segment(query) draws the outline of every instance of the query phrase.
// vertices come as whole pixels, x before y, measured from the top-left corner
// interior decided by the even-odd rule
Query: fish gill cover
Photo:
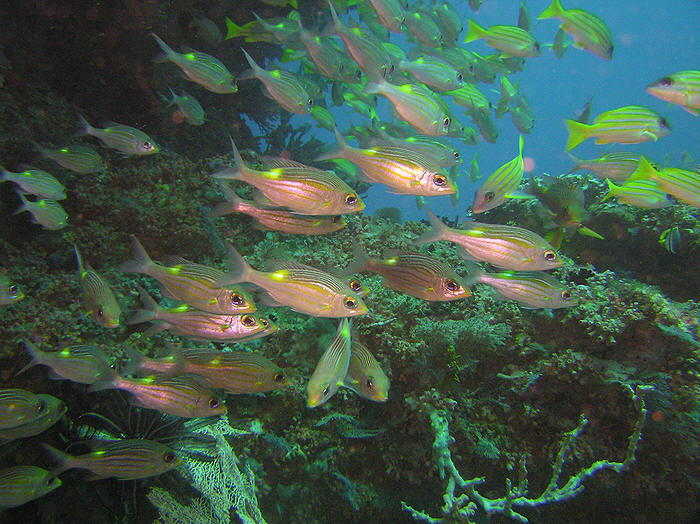
[[[235,522],[698,522],[700,397],[699,336],[700,75],[696,46],[697,3],[538,1],[271,0],[191,2],[9,0],[0,11],[0,522]]]

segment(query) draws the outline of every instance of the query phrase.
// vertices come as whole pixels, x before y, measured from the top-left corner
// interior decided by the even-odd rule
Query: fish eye
[[[459,285],[453,280],[450,279],[446,281],[446,286],[448,290],[453,292],[456,291],[459,287]]]
[[[662,117],[659,122],[661,127],[662,127],[670,129],[670,126],[667,120],[663,117]]]
[[[538,42],[535,42],[534,47],[535,50],[538,51],[540,50],[540,46]]]
[[[209,401],[209,407],[212,409],[216,409],[220,406],[218,398],[212,397]]]
[[[353,291],[357,292],[361,291],[362,287],[361,283],[359,281],[355,280],[351,280],[348,284],[349,286]]]
[[[389,74],[392,75],[393,75],[395,69],[393,63],[389,69]]]
[[[571,292],[568,290],[563,290],[562,289],[561,294],[562,299],[567,300],[567,301],[572,299],[573,298]]]
[[[176,457],[174,453],[170,451],[171,452],[166,452],[163,456],[163,458],[164,462],[169,464],[174,462]]]
[[[268,326],[269,323],[265,318],[261,317],[260,320],[261,325],[264,327]]]
[[[236,292],[232,292],[231,295],[231,302],[235,305],[240,306],[244,304],[244,300],[242,296],[238,293]]]
[[[658,81],[658,84],[665,87],[671,86],[673,84],[673,80],[669,77],[664,77]]]
[[[325,388],[324,388],[322,393],[323,397],[325,397],[329,395],[330,391],[330,386],[328,383]]]
[[[351,297],[346,297],[345,301],[344,302],[345,307],[349,309],[354,309],[356,308],[358,304],[357,300]]]
[[[345,196],[345,203],[349,205],[353,205],[357,203],[357,197],[353,194],[349,194]]]
[[[368,377],[366,381],[366,386],[369,391],[373,391],[375,387],[375,383],[372,377]]]
[[[147,141],[145,141],[144,143],[143,141],[142,148],[145,150],[149,150],[153,147],[151,143]]]
[[[254,326],[256,324],[255,320],[252,316],[248,315],[244,315],[241,319],[241,323],[245,326],[250,327]]]
[[[19,294],[19,289],[17,285],[13,284],[9,286],[8,286],[7,290],[10,297],[11,298],[16,298]]]
[[[307,103],[308,107],[312,107],[313,105],[313,101],[310,97],[307,101]]]
[[[104,315],[104,311],[102,307],[100,306],[96,312],[98,317],[102,318]]]
[[[443,120],[443,129],[447,130],[449,128],[451,121],[452,120],[448,117],[445,117]]]
[[[453,154],[454,159],[456,160],[460,160],[461,158],[461,156],[459,152],[458,151],[454,151]]]
[[[463,81],[463,77],[461,73],[458,73],[456,77],[457,81],[461,83]]]
[[[544,252],[544,257],[546,260],[551,262],[552,261],[556,260],[556,253],[552,250],[548,250]]]
[[[495,197],[495,193],[491,191],[484,193],[484,200],[487,202],[491,202]]]
[[[283,382],[285,379],[285,377],[283,373],[279,372],[273,377],[274,382],[279,383]]]
[[[360,70],[358,70],[355,76],[358,82],[361,81],[362,77],[362,71]]]
[[[332,222],[338,224],[336,223],[340,223],[342,218],[340,215],[337,215],[332,218]]]
[[[46,404],[44,400],[42,399],[43,400],[39,400],[39,401],[36,408],[38,413],[42,413],[46,408]]]
[[[440,187],[445,186],[447,182],[447,178],[442,175],[438,174],[434,176],[433,181],[435,185]]]

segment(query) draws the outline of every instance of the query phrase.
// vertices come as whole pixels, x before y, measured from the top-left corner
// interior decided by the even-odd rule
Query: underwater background
[[[6,0],[0,3],[0,163],[10,174],[31,168],[48,171],[66,190],[58,211],[51,203],[30,208],[46,197],[6,178],[0,185],[0,390],[19,389],[45,396],[53,416],[3,427],[15,408],[0,398],[0,522],[559,522],[697,522],[700,518],[699,252],[698,195],[700,117],[646,90],[667,75],[699,68],[698,1],[565,2],[605,20],[615,47],[610,60],[555,39],[561,21],[537,18],[551,2],[514,0],[395,2],[332,1],[341,19],[377,41],[393,43],[413,60],[431,53],[406,23],[400,33],[382,30],[372,4],[399,6],[403,14],[432,18],[443,44],[480,54],[464,67],[463,84],[476,86],[491,104],[483,111],[466,109],[438,90],[459,135],[438,137],[462,158],[443,173],[459,190],[443,196],[424,196],[367,179],[350,162],[314,162],[337,144],[325,114],[285,111],[270,86],[251,76],[242,48],[264,70],[285,69],[300,77],[314,107],[326,107],[344,140],[354,147],[381,147],[378,128],[398,138],[419,134],[384,95],[367,95],[366,82],[418,83],[398,68],[381,78],[366,65],[355,79],[324,77],[297,38],[299,18],[309,32],[332,39],[351,63],[345,44],[333,34],[329,4],[320,0],[102,1]],[[255,269],[270,268],[270,276],[304,263],[343,280],[356,270],[369,295],[347,293],[368,309],[352,317],[352,337],[337,325],[343,315],[305,309],[314,299],[310,290],[289,304],[258,282],[239,288],[255,298],[256,333],[243,341],[188,336],[172,322],[156,320],[139,287],[165,309],[182,303],[164,281],[190,261],[236,275],[229,244]],[[248,168],[293,170],[289,160],[333,170],[365,207],[329,225],[326,214],[310,212],[305,234],[266,230],[244,212],[216,216],[227,196],[220,183],[264,209],[288,207],[252,193],[250,180],[236,180],[232,140]],[[464,259],[451,242],[416,243],[438,227],[426,208],[452,228],[469,230],[469,220],[524,228],[555,249],[559,262],[543,281],[575,298],[560,309],[513,298],[510,272],[502,289],[478,279],[502,270]],[[167,395],[138,406],[132,390],[117,387],[117,374],[133,376],[142,358],[186,357],[191,350],[249,352],[239,358],[285,380],[266,389],[248,381],[238,390],[208,385],[226,405],[210,417],[182,415]],[[653,195],[658,208],[635,207],[609,195],[611,182],[574,164],[618,151],[643,154],[655,169],[682,168],[692,199]],[[582,144],[567,152],[567,118],[593,124],[596,114],[640,105],[666,118],[671,133],[638,143]],[[358,263],[358,245],[375,260],[416,251],[447,266],[465,293],[459,300],[417,298],[415,266],[398,275]],[[130,439],[146,439],[174,449],[177,459],[152,475],[129,475],[115,469],[137,456],[133,447],[120,452],[117,466],[76,465],[75,457]],[[465,43],[469,18],[483,27],[517,24],[520,17],[539,44],[539,57],[508,57],[482,39]],[[473,213],[476,192],[517,155],[520,136],[523,142],[517,192],[483,213]],[[237,81],[222,93],[188,78],[186,66],[158,59],[163,50],[152,34],[197,66],[215,56]],[[26,367],[39,354],[89,346],[80,363],[95,371],[91,381],[54,380],[65,364]],[[350,337],[370,351],[378,383],[387,378],[384,397],[349,382]],[[333,375],[331,399],[311,400],[315,377],[331,370],[324,356],[341,341],[346,354],[342,376]],[[132,234],[163,270],[160,278],[123,270],[134,252]],[[205,120],[197,122],[196,108],[168,103],[185,92],[202,106]],[[33,481],[5,473],[25,464],[44,468]],[[439,10],[447,3],[460,30],[455,40]],[[109,294],[117,302],[116,324],[105,322]],[[132,322],[139,315],[164,332]],[[281,42],[271,26],[283,27]]]

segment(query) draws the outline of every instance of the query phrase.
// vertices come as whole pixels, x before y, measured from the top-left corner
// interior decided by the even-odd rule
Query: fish
[[[570,158],[575,162],[575,166],[566,173],[568,174],[580,170],[587,170],[604,179],[610,179],[614,181],[623,182],[634,173],[637,168],[642,157],[641,154],[633,152],[611,152],[594,159],[583,160],[569,154]]]
[[[155,410],[178,417],[189,418],[195,418],[215,416],[224,414],[227,410],[225,403],[195,379],[188,375],[164,378],[158,377],[149,377],[141,379],[131,379],[123,377],[110,368],[109,377],[89,385],[88,392],[94,392],[109,389],[118,389],[132,394],[131,403],[138,407]]]
[[[337,231],[345,227],[346,223],[341,215],[329,216],[305,216],[289,212],[283,209],[278,209],[261,206],[239,197],[227,184],[220,182],[220,187],[227,201],[219,204],[212,209],[210,216],[216,217],[234,213],[242,213],[252,217],[255,221],[255,227],[258,229],[271,230],[300,235],[322,235]]]
[[[426,46],[434,48],[443,46],[443,39],[442,30],[430,14],[425,11],[408,11],[405,16],[405,24],[413,35],[422,43]]]
[[[522,29],[526,31],[530,31],[531,24],[531,20],[530,13],[525,1],[521,0],[518,15],[518,21],[517,26]]]
[[[343,272],[348,274],[368,271],[381,275],[385,287],[428,301],[448,301],[464,299],[470,296],[471,292],[464,286],[461,278],[447,265],[434,257],[417,252],[410,252],[406,251],[389,253],[388,258],[380,259],[371,259],[359,243],[355,243],[353,250],[354,258]]]
[[[436,215],[426,208],[432,229],[428,230],[415,241],[416,246],[444,240],[457,244],[461,248],[460,255],[465,259],[486,262],[501,268],[518,271],[529,271],[550,270],[562,265],[562,259],[550,243],[535,233],[525,229],[513,226],[472,222],[463,222],[464,229],[449,228]]]
[[[239,180],[254,186],[267,198],[278,206],[285,207],[292,211],[306,215],[335,215],[358,212],[364,209],[364,203],[357,193],[341,179],[332,173],[298,163],[262,171],[250,169],[243,161],[232,139],[231,141],[236,167],[222,170],[212,175],[212,178]]]
[[[512,194],[520,185],[522,181],[524,172],[523,161],[523,148],[524,142],[521,134],[519,137],[519,149],[518,156],[509,162],[500,167],[491,175],[487,179],[477,191],[475,195],[472,207],[474,213],[481,213],[498,206],[504,203],[509,194]]]
[[[401,60],[398,64],[398,70],[409,73],[417,81],[422,83],[434,91],[441,92],[451,91],[459,88],[463,82],[463,75],[446,62],[438,58],[429,56],[422,56],[413,61]]]
[[[228,314],[235,315],[254,312],[256,308],[251,295],[239,287],[233,287],[226,289],[221,289],[215,286],[216,282],[224,276],[223,271],[200,264],[196,264],[180,258],[173,260],[174,264],[170,265],[164,265],[153,261],[136,237],[131,235],[131,253],[132,259],[118,266],[119,271],[130,273],[140,273],[156,279],[161,285],[166,296],[183,302],[197,309],[211,313],[224,315]]]
[[[303,27],[300,18],[298,21],[299,34],[299,38],[307,53],[308,57],[316,67],[318,73],[330,79],[340,80],[342,75],[341,70],[343,66],[343,62],[341,58],[342,52],[332,39],[315,36]]]
[[[660,234],[659,243],[668,251],[673,254],[677,254],[681,253],[683,246],[683,242],[686,236],[695,234],[697,230],[690,228],[684,228],[676,225],[665,230]]]
[[[405,17],[406,15],[405,10],[400,0],[369,0],[369,3],[376,13],[379,23],[387,29],[395,33],[402,33],[404,29]]]
[[[82,115],[78,115],[82,128],[77,134],[94,136],[100,140],[104,146],[116,150],[125,155],[134,155],[141,156],[154,154],[160,151],[158,145],[146,134],[138,129],[125,125],[114,123],[108,124],[108,127],[101,129],[92,127]]]
[[[189,23],[188,28],[193,34],[197,38],[212,47],[217,47],[223,42],[223,36],[215,22],[205,17],[193,17]]]
[[[534,111],[528,101],[522,94],[518,94],[516,97],[515,107],[510,109],[511,119],[516,128],[522,133],[530,133],[534,127],[535,123]]]
[[[680,201],[695,207],[700,207],[700,173],[693,171],[673,167],[656,170],[644,156],[638,166],[637,170],[627,179],[627,183],[639,180],[651,180],[657,183],[663,191]]]
[[[255,78],[261,81],[265,88],[264,93],[268,96],[273,99],[284,109],[289,112],[302,115],[309,113],[314,101],[302,84],[294,74],[282,69],[276,69],[268,71],[260,67],[243,48],[242,51],[251,68],[249,71],[243,73],[239,76],[239,80]]]
[[[99,441],[92,443],[96,450],[89,453],[75,456],[63,452],[47,444],[42,444],[45,449],[60,465],[51,473],[54,477],[70,469],[82,469],[90,471],[94,480],[109,478],[115,478],[119,480],[133,480],[160,475],[179,466],[181,460],[172,449],[158,442],[145,439],[123,439],[116,441]]]
[[[401,118],[417,131],[428,136],[443,136],[449,134],[452,119],[444,103],[429,89],[419,84],[406,84],[398,86],[389,83],[384,80],[377,82],[368,82],[363,89],[366,94],[380,94],[386,97],[390,101]]]
[[[137,373],[141,375],[157,373],[172,376],[187,374],[195,375],[204,379],[210,388],[221,389],[233,394],[256,393],[268,392],[288,386],[289,381],[283,369],[258,353],[239,351],[212,351],[204,349],[185,349],[173,348],[171,355],[161,359],[150,359],[135,350],[126,349],[130,359],[129,366],[129,373]]]
[[[225,19],[227,30],[225,40],[236,38],[244,38],[244,42],[264,42],[268,43],[285,42],[289,37],[293,36],[295,31],[291,19],[263,20],[253,12],[256,19],[241,26],[237,24],[227,17]]]
[[[0,509],[18,507],[28,502],[44,496],[62,485],[61,480],[53,476],[49,471],[39,467],[33,466],[16,466],[0,469]]]
[[[394,66],[390,56],[378,40],[365,31],[358,27],[350,28],[344,25],[340,20],[333,5],[329,0],[329,4],[332,20],[328,28],[323,33],[327,35],[333,33],[338,35],[344,43],[348,53],[368,78],[375,81],[381,78],[391,77],[394,71]]]
[[[499,135],[494,119],[490,114],[480,111],[468,111],[467,113],[471,116],[475,124],[476,124],[483,139],[491,143],[495,143]]]
[[[168,100],[168,105],[176,105],[179,109],[175,112],[181,119],[191,125],[198,126],[205,124],[205,111],[195,97],[185,92],[180,95],[176,95],[174,91],[170,88],[169,88],[172,98]]]
[[[310,316],[338,318],[367,314],[368,309],[364,302],[348,285],[345,281],[326,272],[307,265],[294,262],[277,261],[268,265],[270,272],[254,270],[245,260],[229,243],[227,260],[230,271],[220,280],[219,285],[227,285],[244,282],[252,284],[263,290],[268,295],[265,299],[277,305],[287,306],[296,311]]]
[[[104,327],[111,328],[115,328],[119,327],[120,307],[114,295],[109,286],[99,274],[93,270],[89,264],[85,265],[79,252],[77,246],[74,245],[74,251],[78,267],[78,277],[82,288],[84,301],[87,308],[88,315],[96,322]]]
[[[346,376],[343,380],[342,386],[350,389],[362,397],[377,402],[386,402],[388,399],[388,394],[390,386],[390,381],[373,355],[365,346],[356,339],[356,335],[353,335],[351,342],[351,355]]]
[[[478,152],[476,152],[475,155],[470,164],[469,177],[472,182],[476,182],[479,178],[480,174],[480,169],[478,161]]]
[[[335,125],[336,127],[336,123],[332,114],[326,108],[319,105],[315,105],[311,108],[310,115],[321,127],[326,129],[332,132]]]
[[[684,70],[664,77],[648,85],[646,91],[653,96],[665,101],[678,105],[691,114],[695,116],[700,115],[700,71],[696,70]]]
[[[0,389],[0,430],[16,427],[33,421],[38,417],[45,413],[48,407],[41,397],[27,390],[15,388],[7,388],[5,389]]]
[[[438,166],[444,168],[450,168],[454,166],[460,165],[463,161],[461,154],[457,149],[438,140],[420,135],[398,138],[392,136],[380,129],[379,132],[379,144],[384,145],[412,150],[425,156]]]
[[[543,308],[552,309],[571,307],[577,305],[577,299],[572,291],[548,273],[540,272],[515,272],[511,271],[498,273],[491,273],[479,271],[474,271],[466,278],[469,285],[479,283],[488,285],[503,298],[516,301],[523,307],[527,309],[539,309]]]
[[[87,384],[92,384],[100,380],[108,370],[107,357],[101,349],[95,346],[83,345],[73,345],[54,352],[45,352],[40,350],[28,340],[24,340],[25,347],[32,360],[16,374],[22,373],[28,369],[37,365],[44,365],[50,368],[52,372],[51,378],[69,380],[76,383]]]
[[[339,158],[351,161],[361,169],[364,176],[372,182],[384,184],[397,193],[424,196],[431,196],[452,194],[456,192],[456,187],[454,183],[442,169],[427,157],[410,149],[378,146],[368,149],[360,149],[349,146],[336,128],[335,130],[337,148],[316,157],[315,161],[325,161]]]
[[[164,330],[168,330],[175,335],[221,342],[242,342],[252,340],[272,334],[277,330],[277,326],[266,318],[261,316],[249,313],[232,315],[228,314],[216,314],[203,311],[186,304],[168,309],[161,308],[144,289],[139,288],[140,298],[144,309],[136,310],[126,323],[130,325],[147,322],[151,322],[155,325],[145,333],[147,337]]]
[[[12,214],[18,214],[26,211],[30,213],[32,217],[32,222],[41,225],[43,229],[52,230],[59,230],[65,228],[68,224],[69,216],[57,201],[49,199],[39,199],[35,201],[28,201],[23,193],[17,193],[23,204]]]
[[[551,48],[557,58],[560,59],[562,58],[571,41],[567,41],[566,37],[567,33],[560,27],[557,31],[553,43],[551,44]]]
[[[560,28],[574,39],[573,45],[578,48],[584,49],[605,60],[609,60],[613,57],[614,48],[612,35],[607,25],[602,19],[583,9],[565,9],[562,5],[560,0],[555,0],[538,16],[537,20],[556,19],[561,21]]]
[[[518,27],[506,25],[496,25],[486,29],[479,25],[471,19],[468,20],[468,31],[463,43],[468,43],[476,40],[483,39],[489,46],[502,52],[502,56],[523,57],[537,57],[540,53],[540,45],[529,32]]]
[[[597,116],[590,125],[580,123],[570,119],[564,120],[569,134],[566,146],[567,151],[575,147],[588,138],[596,137],[596,144],[618,143],[625,144],[632,144],[650,141],[655,141],[671,133],[671,128],[666,119],[651,109],[640,106],[627,106],[606,112]]]
[[[671,206],[674,203],[669,199],[667,194],[661,189],[658,183],[652,180],[633,180],[625,183],[621,186],[615,185],[610,179],[606,179],[608,187],[608,192],[601,201],[602,202],[614,197],[619,201],[635,207],[649,209],[658,209]]]
[[[345,317],[340,323],[332,341],[319,360],[307,384],[307,407],[312,408],[317,407],[330,399],[337,391],[343,382],[348,370],[351,358],[351,328],[349,320]]]
[[[0,306],[10,305],[23,299],[25,296],[20,287],[6,276],[0,273]]]
[[[155,59],[156,62],[172,62],[180,68],[186,77],[195,83],[214,93],[221,94],[229,94],[236,93],[238,89],[235,77],[226,67],[223,63],[213,56],[199,51],[192,51],[184,53],[179,53],[170,48],[165,42],[154,33],[150,33],[164,53]]]
[[[586,236],[603,239],[603,237],[583,224],[591,218],[585,207],[585,196],[582,188],[565,178],[559,178],[544,176],[545,185],[532,178],[527,192],[538,199],[543,209],[543,218],[553,226],[560,228],[558,235],[567,230],[572,230]],[[559,248],[560,238],[554,245]]]
[[[50,395],[44,394],[37,395],[39,404],[43,408],[32,418],[27,418],[17,425],[6,428],[0,428],[0,445],[13,440],[34,436],[44,432],[58,422],[66,412],[66,405],[59,399]]]
[[[463,29],[462,18],[452,4],[446,1],[436,2],[434,7],[434,11],[440,22],[443,33],[443,39],[451,43],[456,41]]]
[[[47,149],[34,142],[34,146],[43,157],[51,159],[62,167],[71,171],[81,174],[90,174],[102,172],[106,169],[106,164],[98,152],[89,146],[72,144],[56,149]]]
[[[0,183],[5,182],[13,182],[20,188],[22,192],[34,195],[41,198],[45,198],[53,200],[62,200],[66,198],[65,187],[52,175],[46,171],[30,168],[22,172],[16,173],[5,170],[1,165],[0,167]]]

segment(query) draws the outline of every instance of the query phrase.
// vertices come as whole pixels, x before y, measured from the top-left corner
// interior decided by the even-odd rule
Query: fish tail
[[[47,149],[43,147],[35,141],[32,140],[31,142],[36,151],[43,156],[46,157]]]
[[[152,297],[144,289],[137,285],[140,299],[144,308],[135,311],[133,315],[126,321],[127,325],[149,322],[155,320],[157,314],[160,309],[158,305]]]
[[[146,362],[146,357],[129,345],[125,345],[123,349],[129,360],[121,369],[121,373],[126,376],[132,376],[139,373],[139,372]]]
[[[630,182],[638,180],[654,179],[654,176],[658,173],[654,167],[651,164],[646,157],[642,156],[639,162],[635,171],[628,178],[625,182]]]
[[[383,78],[378,78],[367,82],[363,89],[363,94],[375,95],[382,94],[382,87],[385,82]]]
[[[84,266],[82,258],[78,250],[77,245],[74,244],[74,252],[76,260],[78,266],[78,270],[79,274],[83,274]]]
[[[467,274],[462,278],[463,284],[465,287],[471,287],[479,281],[484,272],[473,260],[463,247],[459,246],[458,253],[464,260],[464,264],[467,270]]]
[[[243,201],[230,187],[229,185],[222,181],[219,181],[219,185],[226,201],[218,204],[213,207],[209,214],[210,217],[215,217],[227,215],[235,212],[239,212]]]
[[[0,183],[8,181],[7,176],[9,172],[3,167],[5,166],[0,165]]]
[[[95,129],[93,126],[92,127],[82,114],[78,114],[78,118],[80,129],[73,135],[76,136],[92,135]]]
[[[353,242],[353,251],[354,259],[342,270],[343,274],[348,275],[361,272],[361,271],[365,270],[372,260],[359,242]]]
[[[601,202],[613,197],[618,192],[619,188],[619,187],[614,184],[610,179],[606,179],[607,184],[608,188],[608,192],[601,200]]]
[[[342,22],[341,22],[335,9],[332,2],[330,0],[328,1],[329,5],[331,14],[331,22],[328,27],[325,28],[321,36],[328,36],[334,33],[337,29],[342,27]]]
[[[178,54],[171,48],[159,37],[155,33],[151,32],[151,36],[155,39],[157,43],[163,52],[163,54],[157,56],[153,61],[158,63],[159,62],[164,62],[169,61]]]
[[[211,175],[213,178],[237,180],[241,179],[242,173],[249,171],[240,154],[231,136],[230,138],[235,164],[236,164],[234,168],[225,169]]]
[[[580,165],[582,161],[583,160],[579,158],[570,153],[567,152],[567,154],[571,160],[571,161],[575,163],[575,166],[570,170],[565,174],[568,174],[572,173],[580,169]]]
[[[131,235],[131,255],[133,259],[119,265],[118,269],[123,272],[130,273],[142,273],[146,274],[152,266],[153,262],[149,256],[145,249],[134,235]]]
[[[113,389],[118,388],[122,377],[112,368],[105,364],[105,369],[100,375],[100,380],[88,386],[87,392],[94,392],[109,389]]]
[[[418,245],[435,242],[443,239],[445,234],[450,229],[431,211],[426,206],[425,210],[430,222],[432,228],[421,235],[414,243]]]
[[[30,210],[28,206],[29,202],[25,197],[23,193],[19,191],[15,191],[20,199],[21,199],[22,203],[22,204],[18,209],[13,212],[13,215],[15,215],[25,211],[30,211]]]
[[[26,339],[22,340],[28,353],[32,360],[19,371],[14,375],[16,376],[22,373],[28,369],[40,364],[39,359],[41,352],[36,346]]]
[[[241,48],[241,52],[242,51],[251,69],[250,71],[245,71],[239,75],[239,79],[246,79],[257,76],[264,71],[253,59],[246,51],[245,49]]]
[[[227,249],[227,265],[229,269],[229,272],[225,274],[223,278],[215,283],[215,286],[220,287],[248,281],[250,276],[254,270],[230,243],[226,243]]]
[[[45,443],[42,445],[52,458],[54,460],[58,463],[58,467],[54,470],[51,471],[50,478],[54,478],[69,469],[71,469],[75,457],[69,454],[59,450]]]
[[[464,40],[464,43],[468,43],[479,39],[483,37],[486,32],[486,30],[471,19],[468,19],[468,29],[467,34]]]
[[[227,35],[226,33],[225,41],[239,36],[243,33],[242,27],[234,23],[230,18],[226,17],[225,21],[227,30]]]
[[[570,119],[566,119],[565,122],[569,135],[566,146],[567,151],[574,148],[589,137],[591,130],[591,126],[589,125],[580,123]]]
[[[555,18],[563,14],[564,10],[560,0],[553,0],[552,4],[548,7],[538,16],[538,20],[546,19]]]
[[[336,140],[336,148],[327,152],[317,156],[314,160],[317,161],[322,161],[340,158],[343,158],[345,152],[348,148],[348,144],[338,130],[336,126],[334,126],[334,132]]]

